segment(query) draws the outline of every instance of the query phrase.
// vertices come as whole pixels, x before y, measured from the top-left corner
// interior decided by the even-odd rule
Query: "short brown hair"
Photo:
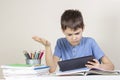
[[[84,28],[84,24],[82,15],[80,11],[78,10],[68,9],[70,10],[67,10],[62,14],[61,19],[61,26],[62,30],[66,30],[67,27],[72,29],[77,30],[78,28],[82,28],[83,29]]]

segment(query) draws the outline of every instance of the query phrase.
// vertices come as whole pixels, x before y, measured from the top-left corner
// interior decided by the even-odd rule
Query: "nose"
[[[78,38],[74,35],[72,35],[72,39],[75,40]]]

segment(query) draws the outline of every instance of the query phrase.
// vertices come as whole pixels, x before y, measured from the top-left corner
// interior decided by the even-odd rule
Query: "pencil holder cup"
[[[26,59],[26,64],[31,65],[40,65],[41,64],[41,60],[39,59]]]

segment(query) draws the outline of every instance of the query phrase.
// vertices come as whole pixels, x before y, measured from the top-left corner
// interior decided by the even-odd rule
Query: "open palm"
[[[37,36],[33,36],[32,39],[44,45],[45,46],[50,46],[50,42],[48,40],[41,38]]]

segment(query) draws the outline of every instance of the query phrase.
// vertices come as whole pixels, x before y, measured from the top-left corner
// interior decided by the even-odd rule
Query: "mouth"
[[[78,43],[80,41],[72,41],[72,43]]]
[[[74,41],[70,43],[73,45],[78,45],[79,43],[79,41]]]

